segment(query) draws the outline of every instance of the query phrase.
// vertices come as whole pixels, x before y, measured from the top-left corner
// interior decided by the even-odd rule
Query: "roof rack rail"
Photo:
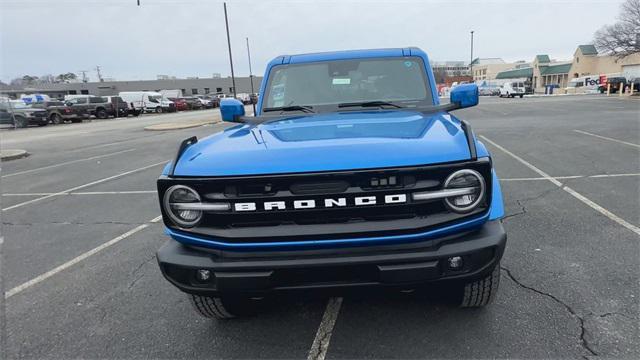
[[[175,171],[176,167],[179,160],[184,151],[190,146],[198,142],[198,140],[196,136],[192,136],[192,137],[186,139],[182,141],[179,147],[175,158],[172,164],[171,171],[169,172],[169,176],[173,178]]]

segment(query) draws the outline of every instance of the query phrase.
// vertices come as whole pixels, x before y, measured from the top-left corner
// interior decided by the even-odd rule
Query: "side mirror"
[[[479,100],[479,92],[477,84],[461,84],[452,89],[450,93],[450,103],[455,104],[460,108],[465,108],[474,106],[478,104]]]
[[[244,106],[241,101],[231,98],[225,98],[220,100],[220,110],[223,121],[232,122],[239,122],[238,118],[245,115],[245,111]]]

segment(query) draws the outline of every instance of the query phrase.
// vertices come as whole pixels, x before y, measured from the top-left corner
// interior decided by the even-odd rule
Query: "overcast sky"
[[[595,31],[605,24],[614,22],[621,1],[397,1],[249,1],[227,0],[235,69],[237,75],[248,75],[245,36],[250,38],[254,74],[261,75],[268,60],[280,54],[363,48],[417,46],[425,50],[432,60],[468,60],[470,55],[470,30],[474,30],[474,57],[502,57],[505,61],[531,60],[535,55],[545,53],[558,60],[569,59],[578,44],[589,43]],[[92,81],[97,78],[93,69],[100,64],[104,76],[120,80],[155,79],[157,74],[208,77],[213,73],[230,74],[228,59],[222,0],[142,0],[139,8],[133,0],[0,0],[0,79],[6,82],[23,74],[39,75],[88,70]]]

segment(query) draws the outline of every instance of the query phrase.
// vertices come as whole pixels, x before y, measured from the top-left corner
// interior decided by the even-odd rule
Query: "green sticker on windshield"
[[[335,85],[349,85],[350,83],[350,78],[333,78],[332,80],[332,84]]]

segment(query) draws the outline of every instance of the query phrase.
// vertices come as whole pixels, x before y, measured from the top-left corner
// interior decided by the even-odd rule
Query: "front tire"
[[[51,116],[50,120],[52,124],[57,125],[61,124],[63,121],[62,115],[55,113]]]
[[[108,116],[108,114],[106,110],[104,109],[98,109],[96,112],[96,117],[99,119],[106,119]]]
[[[208,318],[224,319],[229,319],[254,315],[258,312],[262,301],[262,299],[258,299],[236,296],[213,297],[189,294],[189,299],[197,313],[203,317]]]
[[[519,96],[522,100],[523,96],[523,95],[519,95]]]
[[[21,116],[15,116],[15,126],[19,128],[27,128],[29,123],[27,119]]]
[[[163,112],[162,107],[156,107],[155,110],[155,112],[159,114]]]
[[[459,306],[466,308],[477,308],[486,306],[492,302],[498,292],[500,279],[500,265],[498,263],[490,274],[484,278],[463,284],[461,290],[462,290],[461,299]]]

